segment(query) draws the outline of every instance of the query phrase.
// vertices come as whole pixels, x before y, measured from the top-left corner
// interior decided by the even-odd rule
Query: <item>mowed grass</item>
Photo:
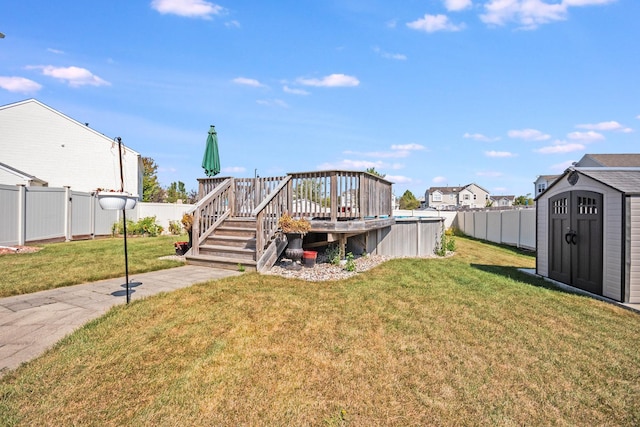
[[[516,251],[458,237],[458,253],[453,257],[438,259],[396,259],[345,281],[313,283],[254,273],[200,285],[117,307],[60,342],[55,348],[0,380],[0,425],[343,425],[526,426],[640,425],[640,353],[637,345],[640,315],[593,299],[549,288],[543,281],[520,274],[515,267],[533,267],[535,258]]]
[[[125,276],[124,239],[120,237],[114,238],[37,245],[43,249],[35,253],[12,254],[0,255],[0,269],[2,276],[0,283],[0,297],[10,296],[105,279]],[[127,239],[130,274],[146,272],[179,266],[184,264],[178,261],[157,259],[163,256],[176,254],[173,243],[180,240],[180,236],[161,236],[159,237],[136,237]]]

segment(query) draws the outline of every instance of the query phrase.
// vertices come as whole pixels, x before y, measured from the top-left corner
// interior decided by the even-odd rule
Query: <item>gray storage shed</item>
[[[623,302],[640,303],[640,168],[574,167],[568,169],[555,182],[536,198],[537,251],[536,270],[538,274],[589,292]]]

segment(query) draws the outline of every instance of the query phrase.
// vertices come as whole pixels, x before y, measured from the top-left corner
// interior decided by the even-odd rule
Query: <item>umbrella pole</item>
[[[126,220],[126,210],[124,209],[122,210],[123,218],[124,246],[125,266],[126,290],[126,303],[129,304],[130,302],[129,278],[128,267],[127,235]],[[122,144],[121,137],[117,137],[118,144],[119,160],[119,164],[121,183],[121,187],[120,191],[124,193],[124,182],[122,160]]]

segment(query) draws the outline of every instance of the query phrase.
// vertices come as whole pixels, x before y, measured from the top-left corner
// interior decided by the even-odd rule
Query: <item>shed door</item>
[[[549,227],[549,277],[596,294],[602,295],[602,256],[603,252],[602,221],[602,194],[588,191],[569,191],[550,198]]]

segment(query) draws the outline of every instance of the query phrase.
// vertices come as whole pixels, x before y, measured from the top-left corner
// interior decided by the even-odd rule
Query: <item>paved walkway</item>
[[[126,303],[126,281],[123,277],[0,299],[0,376],[26,362],[40,355],[61,339],[89,321],[104,314],[113,306]],[[187,265],[180,267],[129,276],[131,301],[141,299],[161,292],[165,292],[187,287],[197,283],[242,274],[234,271]]]

